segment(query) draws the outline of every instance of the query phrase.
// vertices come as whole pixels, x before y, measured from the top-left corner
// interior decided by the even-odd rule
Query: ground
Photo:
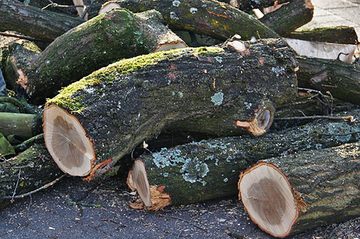
[[[11,239],[24,238],[38,239],[43,238],[59,238],[63,239],[74,238],[100,239],[107,238],[150,238],[235,238],[268,239],[273,238],[260,230],[248,217],[240,201],[235,197],[220,199],[194,205],[182,206],[171,206],[162,211],[154,212],[148,212],[144,210],[132,210],[128,205],[134,196],[126,189],[122,183],[114,178],[95,188],[91,185],[83,182],[78,178],[65,178],[54,186],[24,199],[18,200],[0,211],[0,239],[11,238]],[[360,0],[312,0],[315,7],[314,20],[302,28],[343,25],[355,27],[360,36]],[[289,237],[293,239],[324,238],[360,238],[360,217],[344,224],[336,225],[331,225],[325,228],[319,228],[300,235]]]

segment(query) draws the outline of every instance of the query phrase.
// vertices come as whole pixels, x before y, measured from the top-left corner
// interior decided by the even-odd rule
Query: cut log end
[[[95,159],[95,152],[93,148],[93,144],[87,136],[85,131],[76,117],[70,114],[66,111],[56,105],[52,104],[45,107],[43,114],[44,122],[43,128],[44,132],[44,138],[46,146],[50,154],[60,169],[64,172],[74,176],[85,176],[89,174],[93,167]]]
[[[294,196],[293,191],[287,178],[276,166],[270,163],[260,162],[260,163],[240,174],[240,179],[238,184],[239,192],[239,199],[241,199],[245,208],[253,222],[259,226],[264,231],[275,237],[280,237],[282,238],[288,236],[299,215],[297,200]]]
[[[267,131],[270,127],[272,124],[274,118],[274,114],[275,110],[271,103],[266,103],[259,105],[258,109],[256,110],[253,118],[250,122],[244,121],[238,121],[236,122],[236,126],[246,128],[251,134],[255,136],[259,136],[267,132]]]
[[[169,195],[163,192],[164,188],[163,186],[157,187],[159,186],[151,185],[149,184],[147,175],[144,163],[139,159],[137,161],[136,159],[132,168],[129,172],[127,180],[127,184],[132,191],[137,191],[143,203],[148,210],[154,210],[156,211],[165,207],[171,203],[171,200]],[[132,208],[136,209],[140,209],[143,207],[133,207],[134,204],[130,204]]]

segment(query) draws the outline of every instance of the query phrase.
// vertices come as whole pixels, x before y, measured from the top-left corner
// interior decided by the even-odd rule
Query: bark
[[[144,140],[156,136],[165,126],[180,120],[185,120],[191,117],[206,115],[210,116],[208,122],[217,121],[216,129],[244,133],[244,129],[235,127],[236,120],[250,121],[254,116],[254,112],[265,102],[278,106],[292,100],[296,97],[296,79],[293,71],[294,67],[293,52],[280,40],[268,39],[253,43],[247,42],[241,43],[247,46],[247,54],[237,52],[228,45],[223,48],[210,47],[167,51],[141,56],[135,58],[123,60],[97,71],[64,89],[54,98],[46,102],[56,104],[76,116],[90,139],[93,143],[97,158],[96,164],[100,163],[113,158],[109,166],[113,166],[118,160]],[[201,127],[193,131],[202,131]]]
[[[276,11],[269,13],[260,19],[261,22],[272,29],[280,35],[284,36],[311,21],[313,16],[314,8],[310,0],[296,0],[284,5]]]
[[[35,114],[31,114],[9,113],[4,113],[0,112],[0,133],[6,136],[15,135],[25,140],[31,137],[40,133],[42,129],[42,121],[40,116]]]
[[[360,205],[359,201],[360,191],[360,162],[359,158],[360,154],[359,148],[360,142],[350,144],[346,144],[338,147],[321,150],[311,151],[280,158],[273,158],[266,161],[276,164],[288,178],[292,187],[302,195],[304,201],[308,206],[306,212],[301,213],[296,223],[293,227],[291,234],[295,234],[307,231],[318,227],[346,221],[360,216]]]
[[[79,18],[75,18],[65,14],[57,13],[44,10],[44,11],[36,7],[24,5],[23,3],[17,1],[11,0],[0,0],[0,31],[13,30],[35,38],[50,42],[67,31],[80,24],[85,21]],[[25,18],[26,22],[24,23]]]
[[[339,146],[346,143],[359,141],[360,137],[359,131],[360,129],[359,120],[352,124],[344,121],[318,120],[302,126],[278,132],[271,132],[256,138],[247,136],[225,137],[180,145],[170,149],[164,148],[159,152],[155,152],[151,154],[144,154],[140,158],[145,164],[150,185],[165,186],[164,193],[170,194],[172,204],[188,204],[237,194],[237,184],[239,173],[259,161],[273,157],[278,157],[287,162],[287,156],[296,153],[301,158],[305,151],[310,151],[314,155],[321,155],[326,152],[331,151],[323,148]],[[358,119],[360,115],[359,111],[350,112]],[[299,159],[299,164],[310,160],[304,157],[304,159]]]
[[[346,63],[338,60],[332,60],[316,58],[312,58],[298,55],[297,60],[299,64],[299,70],[297,74],[300,87],[306,87],[319,90],[324,93],[329,92],[334,97],[349,102],[359,105],[360,103],[360,69],[359,65]]]
[[[252,37],[261,38],[265,38],[278,37],[278,35],[259,21],[251,16],[227,4],[212,0],[200,0],[195,2],[188,0],[177,1],[163,0],[158,1],[146,0],[120,0],[116,2],[119,3],[121,7],[127,8],[133,12],[137,12],[151,9],[155,9],[161,12],[170,28],[174,30],[187,30],[199,34],[208,35],[218,39],[225,40],[236,34],[240,34],[243,40],[247,40]]]
[[[180,47],[175,44],[183,44],[180,46],[186,46],[186,44],[163,24],[161,14],[155,11],[150,11],[138,14],[134,14],[126,10],[115,9],[90,20],[69,31],[58,38],[42,52],[38,58],[26,69],[26,80],[21,82],[23,87],[33,102],[38,103],[43,102],[45,98],[54,96],[60,88],[78,80],[96,70],[120,59],[148,53],[158,50],[163,46]]]
[[[356,44],[359,42],[357,34],[354,27],[342,26],[337,26],[335,27],[329,27],[309,29],[305,30],[297,31],[292,32],[286,35],[286,37],[290,38],[310,41],[325,42],[343,44]]]
[[[36,44],[31,41],[14,37],[0,36],[0,66],[3,70],[4,76],[6,82],[7,88],[18,92],[19,85],[17,83],[18,80],[24,80],[24,71],[29,65],[32,60],[38,56],[41,52],[40,48]]]
[[[0,208],[1,208],[10,203],[12,195],[17,196],[35,190],[59,177],[62,173],[52,159],[43,143],[31,146],[31,147],[18,155],[14,158],[0,161]]]

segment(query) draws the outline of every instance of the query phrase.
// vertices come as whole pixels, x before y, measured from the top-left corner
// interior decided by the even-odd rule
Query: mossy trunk
[[[284,5],[276,11],[269,13],[260,19],[261,22],[272,29],[280,35],[284,36],[311,21],[313,17],[314,7],[310,0],[296,0]]]
[[[42,130],[42,121],[40,116],[35,114],[30,114],[10,113],[6,113],[0,112],[0,133],[6,136],[15,135],[25,140],[35,135],[39,134]]]
[[[19,32],[25,35],[33,37],[39,40],[43,40],[49,42],[53,41],[56,38],[72,28],[84,22],[84,20],[70,16],[66,14],[57,13],[26,5],[18,1],[10,0],[0,0],[0,31],[4,31],[11,30]],[[23,22],[25,18],[27,22]]]
[[[208,122],[215,121],[220,124],[214,124],[215,129],[245,133],[244,129],[236,127],[236,120],[250,121],[258,107],[265,102],[277,106],[293,100],[296,96],[296,79],[294,71],[294,54],[282,40],[266,39],[255,43],[245,42],[237,42],[246,46],[248,54],[239,53],[227,45],[223,48],[209,47],[180,49],[150,54],[120,61],[102,69],[65,88],[54,98],[46,102],[56,104],[76,116],[94,145],[98,164],[112,157],[112,162],[109,166],[113,165],[123,156],[144,140],[154,137],[166,126],[177,121],[199,116],[210,116]],[[202,130],[201,126],[193,131]]]
[[[0,161],[0,208],[10,203],[12,196],[22,195],[23,194],[39,188],[44,185],[54,180],[63,174],[52,159],[43,143],[32,146],[28,149],[18,155],[14,158]]]
[[[181,42],[181,40],[164,25],[161,14],[155,11],[151,11],[143,13],[134,14],[126,10],[114,9],[90,20],[76,27],[59,37],[43,51],[40,55],[26,70],[26,75],[27,81],[20,83],[34,103],[43,103],[47,97],[54,97],[60,89],[78,80],[96,70],[118,60],[152,52],[162,45],[172,43],[176,41]]]
[[[343,44],[357,44],[359,41],[357,34],[354,27],[342,26],[337,26],[333,27],[328,27],[308,29],[299,31],[295,31],[290,33],[285,36],[289,38],[304,40],[309,41],[325,42]]]
[[[163,0],[156,1],[150,0],[121,0],[116,1],[122,7],[130,9],[132,11],[137,12],[151,9],[155,9],[161,12],[163,15],[170,28],[174,30],[185,30],[204,35],[208,35],[218,39],[225,40],[234,35],[239,34],[243,40],[248,40],[252,37],[261,38],[279,37],[279,35],[252,16],[227,4],[212,0],[200,0],[196,1],[188,0],[175,1]]]
[[[302,56],[298,56],[297,61],[299,65],[299,70],[297,74],[300,87],[306,87],[319,90],[325,94],[328,92],[334,97],[345,101],[360,105],[360,66],[355,64],[346,63],[339,60],[334,60],[314,58]]]
[[[180,145],[173,148],[162,148],[160,152],[155,152],[151,154],[144,154],[140,158],[145,164],[150,185],[165,186],[164,193],[170,194],[172,204],[185,204],[196,203],[211,199],[234,195],[238,194],[237,185],[239,173],[259,161],[274,157],[280,157],[285,163],[287,155],[295,154],[301,156],[306,151],[312,150],[311,155],[320,155],[328,151],[323,148],[338,146],[346,143],[359,141],[360,137],[360,125],[358,120],[352,124],[344,121],[318,120],[302,126],[279,132],[271,132],[256,138],[247,136],[225,137]],[[360,116],[360,111],[348,112],[358,119]],[[312,159],[299,159],[299,166]],[[324,171],[334,169],[330,167]]]

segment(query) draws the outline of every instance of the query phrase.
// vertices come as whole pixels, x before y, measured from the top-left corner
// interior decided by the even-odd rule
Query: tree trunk
[[[342,26],[337,26],[333,27],[329,27],[309,29],[305,30],[291,32],[285,36],[289,38],[304,40],[309,41],[325,42],[343,44],[356,44],[359,42],[357,34],[354,27]]]
[[[17,159],[13,158],[6,160],[1,160],[0,165],[1,172],[0,179],[0,208],[10,203],[12,196],[15,196],[23,194],[39,188],[44,185],[58,178],[62,173],[52,159],[43,143],[41,144],[37,144],[32,146],[28,149],[16,156]]]
[[[219,122],[215,125],[217,129],[244,133],[243,129],[236,127],[236,120],[251,121],[259,107],[267,101],[275,107],[295,99],[296,95],[296,80],[294,71],[294,54],[280,39],[266,39],[255,43],[234,41],[222,48],[211,47],[166,51],[142,56],[117,62],[90,75],[62,90],[59,95],[47,102],[49,104],[56,104],[75,116],[85,130],[87,135],[94,144],[97,159],[96,164],[101,163],[108,159],[113,159],[109,166],[113,166],[118,160],[144,140],[154,137],[166,126],[176,121],[188,119],[192,117],[206,115],[210,116],[203,126],[212,121]],[[242,45],[244,52],[236,52],[231,43]]]
[[[261,38],[266,38],[279,37],[279,35],[267,27],[255,18],[227,4],[212,0],[200,0],[195,2],[188,0],[176,1],[162,0],[158,1],[146,0],[120,0],[116,2],[119,3],[121,7],[127,8],[134,12],[137,12],[151,9],[155,9],[161,12],[170,28],[174,30],[186,30],[200,34],[211,36],[218,39],[225,40],[234,35],[239,34],[243,40],[248,40],[252,37]]]
[[[35,38],[50,42],[67,31],[76,26],[84,22],[85,21],[79,18],[75,18],[65,14],[57,13],[39,9],[39,8],[31,6],[27,6],[17,1],[11,0],[0,0],[0,31],[4,31],[11,30],[16,31]],[[24,24],[24,19],[26,19],[26,24]]]
[[[338,60],[332,60],[316,58],[312,58],[303,56],[298,56],[297,61],[299,65],[299,70],[297,74],[300,87],[306,87],[319,90],[324,93],[330,92],[333,97],[349,102],[360,105],[360,69],[359,65],[346,63]]]
[[[301,157],[304,151],[313,150],[311,154],[322,155],[323,151],[328,152],[322,148],[337,146],[346,143],[358,141],[360,137],[359,133],[360,129],[359,120],[352,124],[345,121],[318,120],[302,126],[279,132],[270,132],[262,136],[257,138],[246,136],[217,138],[217,139],[206,140],[180,145],[170,149],[164,148],[159,152],[155,152],[151,154],[144,154],[140,158],[145,164],[150,185],[165,186],[164,193],[170,194],[172,204],[185,204],[196,203],[211,199],[223,197],[237,194],[237,183],[239,173],[259,161],[273,157],[285,157],[281,160],[287,161],[286,156],[295,153]],[[360,119],[359,111],[355,110],[351,112],[355,118]]]
[[[125,10],[115,9],[82,24],[58,38],[42,52],[35,62],[30,65],[26,70],[26,77],[27,81],[22,81],[22,86],[26,91],[33,102],[38,103],[43,102],[45,98],[54,96],[60,88],[70,84],[98,69],[122,58],[127,58],[160,50],[164,47],[173,48],[181,48],[187,45],[163,24],[161,14],[155,11],[151,11],[135,14]]]
[[[284,5],[276,11],[269,13],[260,19],[261,22],[272,29],[280,35],[284,36],[298,28],[304,25],[312,20],[314,8],[310,0],[296,0]]]

